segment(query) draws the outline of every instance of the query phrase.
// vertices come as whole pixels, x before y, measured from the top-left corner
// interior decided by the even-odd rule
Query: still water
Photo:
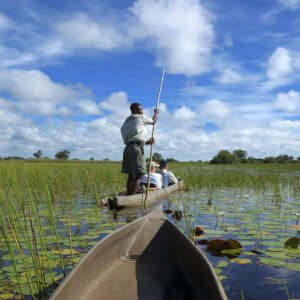
[[[192,190],[172,195],[169,199],[156,204],[164,210],[181,210],[184,217],[180,220],[175,220],[170,213],[167,217],[190,237],[191,228],[199,226],[205,231],[200,235],[192,238],[197,246],[204,252],[214,267],[223,285],[229,299],[300,299],[300,250],[297,244],[292,250],[285,247],[285,242],[292,237],[299,238],[300,224],[299,218],[300,208],[299,194],[287,189],[279,191],[268,190],[258,191],[247,189],[228,189],[212,190]],[[70,271],[92,246],[109,233],[143,215],[142,209],[126,209],[118,211],[109,211],[105,208],[100,208],[95,205],[95,201],[79,198],[67,209],[73,213],[68,220],[61,209],[58,216],[56,225],[61,237],[60,242],[63,252],[66,274]],[[11,261],[2,236],[0,243],[1,247],[0,256],[0,297],[6,295],[7,299],[18,298],[18,290]],[[62,269],[60,265],[57,245],[47,218],[42,219],[44,229],[43,234],[47,235],[46,242],[55,277],[58,283],[62,280]],[[242,249],[235,254],[212,253],[207,250],[207,241],[218,239],[234,239],[242,245]],[[57,285],[49,284],[40,298],[47,299]],[[41,205],[39,209],[41,216],[46,216],[47,208]],[[72,241],[72,258],[69,251],[70,240]],[[20,262],[20,257],[16,251],[16,261]],[[20,279],[24,271],[20,265]]]
[[[300,248],[290,249],[285,247],[285,242],[292,237],[300,238],[300,220],[298,224],[300,209],[299,195],[293,195],[289,190],[281,191],[281,195],[270,191],[257,191],[241,189],[225,189],[212,192],[196,190],[186,192],[182,195],[174,195],[169,201],[165,200],[161,205],[164,210],[180,210],[184,212],[184,218],[179,221],[174,219],[170,213],[168,217],[189,236],[189,227],[200,226],[205,232],[199,236],[195,237],[195,243],[205,254],[213,265],[223,285],[229,299],[268,299],[272,300],[287,299],[300,299]],[[233,239],[241,243],[242,249],[235,254],[227,255],[220,253],[212,253],[207,250],[206,241],[213,239]],[[142,215],[142,211],[127,210],[114,213],[116,221],[126,221]]]

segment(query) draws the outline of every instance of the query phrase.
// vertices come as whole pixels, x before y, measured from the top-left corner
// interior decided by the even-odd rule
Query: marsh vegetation
[[[214,266],[230,299],[248,299],[285,299],[300,298],[300,290],[297,283],[300,278],[300,255],[299,242],[300,220],[300,164],[246,164],[222,166],[197,163],[173,163],[169,166],[175,174],[183,177],[185,182],[185,191],[174,195],[164,203],[166,209],[183,211],[183,218],[179,220],[169,215],[170,219],[192,239],[198,247],[203,249]],[[126,179],[120,172],[120,163],[106,162],[25,162],[2,161],[0,165],[0,201],[1,205],[0,230],[0,298],[10,299],[33,295],[47,299],[56,286],[94,244],[106,235],[142,214],[142,210],[128,210],[117,212],[102,209],[97,205],[101,196],[113,195],[124,188]],[[233,239],[239,242],[242,247],[234,250],[222,250],[218,253],[212,253],[207,250],[207,242],[214,239]],[[194,229],[198,226],[203,229],[201,233],[196,235]]]

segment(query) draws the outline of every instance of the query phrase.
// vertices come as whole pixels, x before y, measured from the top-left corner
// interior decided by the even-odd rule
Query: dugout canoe
[[[145,200],[146,194],[146,192],[142,192],[144,193],[139,193],[134,195],[126,196],[121,196],[123,195],[116,196],[111,199],[108,199],[110,209],[111,208],[133,207],[142,206]],[[183,187],[183,182],[182,178],[179,178],[178,183],[173,185],[169,186],[166,188],[157,189],[149,191],[147,198],[147,203],[150,204],[165,198],[167,198],[170,194],[182,189]]]
[[[97,299],[122,300],[185,299],[198,299],[223,300],[227,298],[214,270],[205,255],[174,225],[166,218],[160,210],[153,210],[151,213],[123,227],[106,237],[93,247],[65,279],[50,298],[52,300],[92,300]]]

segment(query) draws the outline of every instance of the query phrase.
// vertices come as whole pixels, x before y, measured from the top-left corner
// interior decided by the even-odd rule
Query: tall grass
[[[96,205],[99,197],[112,195],[124,189],[127,177],[120,173],[121,163],[105,162],[100,163],[96,162],[10,162],[0,161],[0,202],[2,215],[0,219],[0,239],[5,242],[7,252],[10,256],[20,294],[29,294],[35,295],[40,293],[48,286],[56,282],[58,278],[58,272],[66,275],[78,260],[75,249],[79,242],[83,245],[88,245],[84,239],[79,239],[81,229],[73,224],[87,223],[85,216],[85,209],[92,207],[93,215],[99,209]],[[277,205],[281,204],[281,198],[287,193],[300,197],[300,164],[284,165],[247,165],[221,166],[196,163],[170,163],[169,167],[178,176],[183,177],[186,190],[205,191],[208,196],[222,195],[223,188],[230,188],[239,192],[250,188],[259,194],[268,189]],[[193,199],[188,199],[184,194],[180,194],[174,204],[176,209],[182,209],[188,234],[193,238],[193,228],[194,222],[191,208]],[[93,216],[93,221],[96,225],[102,223],[97,214]],[[21,264],[25,272],[20,273],[17,268]],[[22,285],[25,276],[27,291]]]
[[[67,248],[70,252],[71,266],[75,266],[73,243],[72,212],[77,209],[76,199],[81,199],[84,206],[83,198],[94,201],[95,210],[98,197],[102,195],[108,195],[114,193],[124,185],[124,180],[120,173],[120,165],[115,163],[103,164],[92,163],[88,164],[69,163],[37,163],[15,162],[0,162],[0,201],[2,209],[0,238],[6,245],[6,252],[11,255],[11,263],[15,268],[15,277],[18,283],[20,294],[27,294],[36,295],[40,293],[49,285],[54,283],[57,279],[57,270],[67,275],[66,266],[69,262],[69,257],[65,253]],[[19,278],[22,276],[22,283],[25,277],[17,269],[25,269],[27,291],[23,291]],[[54,259],[51,253],[52,249],[58,252],[59,259]],[[65,223],[60,222],[62,218],[66,219]],[[21,257],[21,260],[16,258]]]

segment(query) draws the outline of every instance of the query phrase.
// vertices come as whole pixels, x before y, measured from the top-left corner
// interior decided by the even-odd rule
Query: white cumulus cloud
[[[101,113],[100,112],[98,105],[94,102],[90,100],[79,100],[81,101],[77,101],[76,106],[80,109],[83,114],[93,115],[97,115]]]
[[[176,110],[175,110],[174,114],[174,118],[179,121],[187,121],[187,122],[191,121],[196,118],[197,114],[189,108],[185,106],[182,106],[182,107]]]
[[[219,100],[214,99],[205,102],[201,105],[200,110],[201,115],[206,119],[211,120],[216,120],[225,118],[229,115],[231,111],[229,106],[225,103],[224,102]]]
[[[299,112],[300,114],[300,94],[297,92],[293,90],[291,90],[287,93],[279,93],[277,96],[277,100],[275,104],[277,108],[278,108],[284,111],[291,112]]]
[[[105,110],[112,114],[114,114],[119,118],[115,118],[119,121],[125,121],[121,119],[124,118],[129,115],[130,115],[130,104],[128,100],[128,96],[126,92],[120,91],[121,92],[116,92],[111,94],[111,95],[101,102],[99,104],[100,109]]]
[[[0,92],[5,92],[18,108],[23,112],[27,112],[37,114],[39,115],[70,114],[76,105],[81,106],[80,98],[86,96],[87,92],[84,88],[76,85],[69,87],[51,80],[51,78],[44,73],[38,70],[0,70]],[[89,102],[89,106],[91,106],[92,102]]]
[[[45,74],[38,70],[0,70],[0,90],[8,92],[16,99],[28,100],[58,102],[70,96],[71,92],[70,90],[59,83],[55,83]]]
[[[293,71],[293,64],[291,54],[289,50],[282,47],[278,47],[273,53],[269,59],[267,69],[267,74],[270,79],[275,79],[275,80],[288,75]]]
[[[232,69],[225,69],[217,79],[217,83],[218,82],[222,84],[233,84],[238,83],[242,81],[242,78],[240,74],[236,71]]]
[[[212,14],[208,11],[196,0],[166,0],[162,1],[152,0],[139,0],[132,6],[131,10],[138,19],[139,23],[135,29],[135,33],[141,38],[150,39],[152,43],[152,47],[157,55],[156,63],[160,66],[165,66],[169,73],[177,74],[194,75],[207,71],[209,68],[209,57],[212,49],[214,37],[214,32],[212,24]]]
[[[116,27],[116,24],[112,24],[108,23],[94,21],[91,17],[86,14],[82,13],[78,13],[71,16],[67,20],[62,20],[56,24],[56,28],[63,38],[67,40],[70,45],[83,48],[94,48],[102,50],[108,50],[123,46],[126,42],[123,35],[119,33]]]

